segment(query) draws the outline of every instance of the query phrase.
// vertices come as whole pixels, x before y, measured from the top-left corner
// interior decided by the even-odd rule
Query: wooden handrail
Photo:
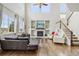
[[[64,24],[62,20],[59,21],[55,23],[58,24],[56,23],[60,23],[60,30],[62,26],[61,27],[62,23],[69,31],[71,31],[68,27],[68,26]]]
[[[63,23],[64,22],[60,20],[60,23],[64,25],[70,32],[72,30],[68,28],[68,26]],[[61,26],[60,25],[60,27],[61,27]]]
[[[61,25],[63,24],[64,25],[67,30],[68,28],[68,30],[70,33],[70,38],[72,44],[72,39],[73,33],[71,29],[66,25],[63,23],[64,22],[60,20]],[[62,29],[62,26],[60,26],[61,27]],[[69,36],[69,35],[68,34],[68,36]]]
[[[68,35],[65,33],[68,39],[69,38],[71,41],[72,44],[72,39],[73,33],[71,29],[65,24],[64,23],[61,19],[60,21],[56,22],[56,24],[59,23],[60,25],[60,29],[62,29],[62,25],[67,29],[70,34],[70,38],[69,35],[68,33]]]
[[[74,12],[72,12],[67,19],[67,25],[69,25],[69,21]]]

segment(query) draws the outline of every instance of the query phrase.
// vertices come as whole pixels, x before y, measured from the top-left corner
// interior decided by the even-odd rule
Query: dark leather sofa
[[[15,37],[11,38],[12,37],[5,37],[5,40],[0,40],[1,44],[1,49],[4,50],[37,50],[38,48],[38,40],[34,39],[36,40],[32,40],[30,37],[26,36],[21,36],[17,37],[13,38]]]
[[[1,40],[1,49],[4,50],[26,50],[28,41],[26,40]]]

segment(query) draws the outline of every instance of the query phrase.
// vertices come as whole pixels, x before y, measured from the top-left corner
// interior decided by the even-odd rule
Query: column
[[[25,27],[25,33],[29,33],[29,23],[28,16],[27,5],[29,4],[25,3],[25,17],[24,21]]]

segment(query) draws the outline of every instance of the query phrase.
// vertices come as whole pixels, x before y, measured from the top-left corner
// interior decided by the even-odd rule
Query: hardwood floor
[[[59,44],[55,44],[51,42],[53,41],[49,40],[46,40],[48,41],[42,40],[44,41],[40,41],[39,45],[39,49],[36,51],[4,51],[0,50],[0,56],[79,56],[79,46],[74,46],[70,47],[65,45]]]

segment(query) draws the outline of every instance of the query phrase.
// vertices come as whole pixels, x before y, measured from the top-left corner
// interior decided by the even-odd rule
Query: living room
[[[15,56],[18,55],[18,56],[22,55],[24,56],[29,55],[33,56],[31,55],[38,56],[49,56],[56,55],[54,56],[69,55],[79,55],[78,52],[79,50],[78,49],[79,47],[77,46],[72,46],[74,45],[78,45],[79,43],[78,36],[78,25],[74,25],[73,26],[74,22],[78,24],[77,21],[78,23],[78,13],[79,9],[77,8],[79,5],[79,4],[74,4],[76,3],[71,4],[70,2],[70,4],[64,3],[0,3],[0,16],[1,14],[0,19],[0,44],[1,46],[0,51],[0,55],[5,56],[3,55],[13,56],[11,55]],[[69,20],[74,19],[77,18],[76,21],[71,21]],[[72,7],[73,5],[74,7],[74,8]],[[77,31],[75,31],[76,29]],[[72,53],[71,51],[72,49]]]

